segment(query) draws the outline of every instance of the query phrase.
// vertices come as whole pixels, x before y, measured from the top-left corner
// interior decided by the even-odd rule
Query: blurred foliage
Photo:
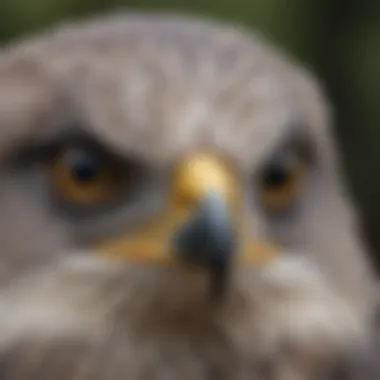
[[[363,211],[366,230],[377,252],[380,252],[380,200],[380,176],[376,175],[380,160],[380,127],[377,126],[379,115],[377,102],[380,97],[380,0],[361,2],[347,2],[343,0],[0,0],[0,41],[7,41],[43,28],[62,20],[121,8],[135,10],[165,10],[190,12],[227,20],[239,21],[260,31],[275,42],[283,46],[311,67],[322,79],[336,110],[336,131],[344,153],[346,166],[354,193]]]

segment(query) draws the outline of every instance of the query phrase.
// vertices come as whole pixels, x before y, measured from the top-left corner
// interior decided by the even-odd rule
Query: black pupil
[[[68,164],[70,168],[71,174],[74,179],[79,182],[90,182],[95,180],[99,176],[101,167],[100,157],[97,155],[91,152],[83,150],[73,150],[69,152],[67,159],[68,159]]]
[[[279,161],[280,162],[275,162],[268,166],[265,171],[263,177],[263,183],[264,187],[269,188],[278,188],[283,186],[289,180],[289,176],[291,171],[291,167],[289,166],[289,162]]]

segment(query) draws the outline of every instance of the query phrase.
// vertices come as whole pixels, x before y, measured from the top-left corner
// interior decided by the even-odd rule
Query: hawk
[[[330,106],[317,78],[299,62],[254,33],[241,26],[189,16],[170,14],[133,13],[106,16],[60,25],[32,37],[21,39],[1,49],[0,58],[0,370],[4,379],[140,380],[183,379],[195,380],[302,379],[326,378],[334,367],[367,344],[374,304],[373,290],[375,278],[359,228],[357,212],[341,172],[339,154],[333,138]]]

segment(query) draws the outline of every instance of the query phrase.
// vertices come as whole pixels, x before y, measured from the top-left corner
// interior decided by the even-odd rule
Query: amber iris
[[[108,201],[118,193],[119,187],[119,182],[117,176],[116,169],[111,160],[97,152],[90,149],[78,147],[74,147],[65,149],[56,154],[52,161],[50,170],[52,182],[56,190],[62,198],[73,203],[78,204],[89,205],[103,203]]]
[[[264,169],[261,175],[260,189],[262,201],[265,207],[272,209],[280,209],[286,207],[294,201],[299,191],[305,175],[305,164],[299,156],[295,154],[289,154],[277,157],[268,164]]]

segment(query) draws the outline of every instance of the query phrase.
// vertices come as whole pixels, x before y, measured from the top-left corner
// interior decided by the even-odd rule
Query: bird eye
[[[304,178],[306,166],[305,163],[300,156],[294,153],[289,153],[291,154],[280,155],[267,164],[260,176],[260,193],[263,204],[269,209],[278,210],[288,206],[296,198]]]
[[[71,148],[61,150],[55,155],[50,163],[50,172],[52,184],[61,198],[75,204],[88,205],[105,203],[110,201],[121,192],[121,176],[117,166],[110,158],[94,149],[82,147],[69,147]]]

